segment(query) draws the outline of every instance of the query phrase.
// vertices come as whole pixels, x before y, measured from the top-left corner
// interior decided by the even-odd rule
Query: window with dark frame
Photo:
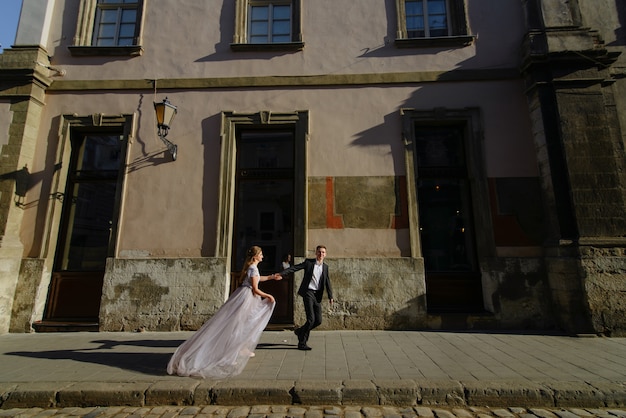
[[[407,35],[409,38],[449,36],[448,13],[447,0],[409,0],[405,2]]]
[[[301,6],[302,0],[235,0],[235,32],[231,49],[235,51],[301,51],[304,46],[301,29]]]
[[[397,47],[404,48],[437,46],[438,47],[460,47],[469,45],[473,42],[475,37],[468,34],[465,4],[465,0],[396,0],[398,28],[395,43]]]
[[[139,12],[139,0],[98,0],[93,33],[92,46],[130,46],[136,44]]]
[[[134,57],[143,55],[142,38],[142,24],[144,9],[144,0],[77,0],[79,13],[76,22],[75,35],[71,44],[68,48],[72,56],[121,56]]]
[[[291,42],[292,37],[291,32],[291,7],[290,3],[270,3],[268,4],[250,5],[249,22],[249,41],[252,43],[268,43]]]

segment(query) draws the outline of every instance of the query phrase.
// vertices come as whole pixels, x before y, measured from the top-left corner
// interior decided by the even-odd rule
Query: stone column
[[[582,26],[581,12],[576,0],[522,0],[526,14],[528,30],[523,48],[524,57],[522,71],[526,79],[528,100],[533,120],[535,141],[542,180],[547,225],[545,250],[549,284],[552,290],[556,314],[565,329],[578,333],[626,333],[626,322],[623,309],[616,313],[614,308],[624,305],[617,300],[626,288],[626,276],[617,268],[600,272],[598,265],[610,261],[611,265],[621,264],[614,254],[624,254],[626,230],[623,172],[625,168],[619,125],[611,86],[612,80],[609,71],[618,54],[609,52],[597,32]],[[603,248],[596,252],[590,248]],[[605,257],[612,253],[610,260]]]
[[[9,136],[4,140],[0,139],[0,334],[8,332],[10,326],[13,303],[23,256],[24,248],[20,238],[20,232],[22,225],[23,211],[16,193],[16,184],[20,189],[18,194],[23,194],[28,188],[28,168],[32,166],[44,102],[46,88],[51,84],[48,54],[45,49],[54,0],[23,0],[22,10],[18,27],[15,45],[0,55],[0,101],[10,104],[2,109],[8,111],[9,115],[5,115],[4,119],[9,121]]]

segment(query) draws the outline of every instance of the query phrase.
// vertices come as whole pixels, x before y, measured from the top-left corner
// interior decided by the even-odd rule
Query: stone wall
[[[490,325],[502,329],[553,329],[558,327],[554,314],[550,289],[547,282],[545,262],[540,258],[503,257],[490,260],[484,264],[483,284],[486,307],[494,313],[495,320]]]
[[[581,247],[581,266],[584,273],[584,287],[587,297],[592,324],[595,331],[608,336],[626,337],[626,246],[610,246],[595,245]]]
[[[225,259],[217,258],[193,258],[189,259],[109,259],[106,267],[100,311],[100,331],[137,331],[141,330],[162,331],[195,330],[214,314],[225,301],[229,284]]]
[[[27,258],[22,260],[15,295],[13,302],[9,332],[31,332],[31,328],[37,299],[37,294],[41,283],[44,270],[44,259],[35,259]]]
[[[334,293],[335,305],[330,309],[326,293],[323,301],[324,320],[319,329],[412,329],[425,327],[426,322],[425,283],[423,259],[401,258],[358,258],[330,259],[326,258],[326,262],[329,266],[329,272]],[[305,320],[302,299],[296,295],[294,316],[296,325],[302,324]],[[302,272],[296,272],[294,288],[296,292],[302,279]]]

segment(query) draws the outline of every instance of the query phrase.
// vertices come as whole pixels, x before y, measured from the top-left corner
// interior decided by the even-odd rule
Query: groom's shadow
[[[285,349],[296,349],[297,351],[297,344],[279,343],[261,343],[257,344],[256,349],[268,350]]]
[[[99,340],[93,342],[100,343],[101,347],[71,350],[25,351],[8,352],[4,355],[27,357],[36,359],[65,360],[96,364],[123,369],[156,376],[165,376],[167,363],[174,351],[183,341],[173,340],[168,341],[156,340],[133,340],[129,341]],[[171,352],[163,353],[139,352],[117,352],[105,351],[121,345],[159,348],[172,347]]]

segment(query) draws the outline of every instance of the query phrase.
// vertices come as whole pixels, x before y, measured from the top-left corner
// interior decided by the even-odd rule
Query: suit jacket
[[[301,263],[293,266],[282,271],[279,275],[283,276],[301,270],[305,270],[303,278],[298,291],[299,296],[304,296],[306,293],[313,276],[314,267],[316,263],[316,258],[312,259],[306,259]],[[326,290],[329,300],[333,299],[333,293],[328,271],[328,265],[323,262],[322,269],[322,274],[320,278],[319,289],[315,292],[317,303],[322,301],[324,289]]]

